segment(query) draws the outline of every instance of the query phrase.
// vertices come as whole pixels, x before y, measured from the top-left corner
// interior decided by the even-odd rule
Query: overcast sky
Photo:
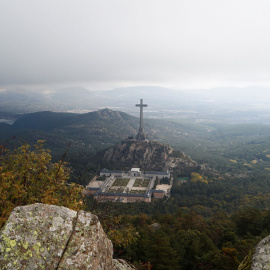
[[[0,0],[0,85],[3,89],[9,85],[82,85],[91,90],[102,89],[109,89],[120,86],[145,85],[152,85],[179,88],[202,88],[222,86],[270,85],[270,0],[264,0],[100,0]]]

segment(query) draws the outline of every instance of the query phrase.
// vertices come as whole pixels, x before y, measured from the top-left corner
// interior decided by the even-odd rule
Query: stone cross
[[[143,131],[143,107],[147,107],[149,105],[143,104],[143,99],[140,99],[140,104],[136,104],[137,107],[140,107],[140,131]]]

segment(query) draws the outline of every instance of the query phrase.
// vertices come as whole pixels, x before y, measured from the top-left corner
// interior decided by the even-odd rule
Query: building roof
[[[164,172],[160,171],[145,171],[144,174],[157,175],[170,175],[170,172],[168,171]],[[105,168],[104,168],[99,172],[102,173],[124,173],[124,171],[120,170],[109,170]],[[140,168],[133,168],[132,167],[131,172],[140,172]]]
[[[99,187],[88,187],[85,189],[92,190],[99,190],[101,188]]]
[[[140,172],[140,168],[133,168],[132,167],[131,172]]]
[[[152,193],[165,193],[165,191],[163,190],[152,190]]]
[[[145,174],[149,174],[160,175],[169,175],[169,171],[165,172],[153,171],[145,171]]]
[[[125,173],[123,171],[119,170],[109,170],[105,168],[101,170],[100,173]]]
[[[105,193],[101,192],[98,192],[93,195],[102,196],[113,196],[128,197],[143,197],[148,198],[149,196],[148,192],[147,194],[141,194],[125,193],[115,193],[103,192]]]

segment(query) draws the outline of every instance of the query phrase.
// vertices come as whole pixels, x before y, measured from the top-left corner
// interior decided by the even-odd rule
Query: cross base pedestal
[[[136,137],[137,141],[145,141],[146,140],[146,136],[143,130],[143,129],[140,128],[138,133]]]

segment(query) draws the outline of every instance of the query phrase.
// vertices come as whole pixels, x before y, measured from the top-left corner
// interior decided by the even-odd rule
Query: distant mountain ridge
[[[24,115],[17,120],[15,121],[13,126],[16,128],[30,129],[43,130],[48,130],[59,127],[66,124],[71,118],[75,117],[75,115],[71,113],[56,113],[49,111],[46,111],[42,112],[38,112]]]
[[[80,166],[80,171],[84,170],[86,166],[89,162],[100,165],[109,163],[117,168],[124,166],[129,169],[133,165],[150,170],[164,170],[168,167],[170,162],[169,156],[172,152],[172,148],[168,145],[154,140],[160,137],[166,137],[166,133],[179,132],[183,127],[181,124],[167,122],[168,126],[164,125],[165,121],[152,120],[146,119],[145,124],[145,131],[150,141],[146,143],[137,144],[134,140],[139,128],[139,118],[127,114],[119,111],[115,111],[108,109],[103,109],[97,111],[83,114],[61,113],[52,112],[48,111],[26,114],[20,117],[13,125],[1,124],[0,137],[0,145],[4,143],[9,137],[10,143],[18,143],[17,147],[24,141],[32,145],[39,140],[45,140],[48,148],[59,158],[65,151],[71,142],[71,146],[68,160],[72,159],[73,166]],[[124,146],[120,142],[128,138],[127,142]],[[119,148],[111,153],[112,149],[119,146]],[[80,164],[84,164],[82,169]],[[13,136],[17,139],[12,140]],[[74,165],[74,162],[79,164]],[[93,156],[96,152],[98,154]],[[193,167],[197,165],[192,164]]]
[[[81,151],[87,151],[94,152],[105,148],[109,145],[119,142],[122,139],[131,135],[135,135],[139,125],[139,121],[137,118],[122,112],[114,111],[107,109],[101,110],[84,114],[64,113],[59,113],[47,111],[34,113],[26,114],[17,119],[13,125],[8,125],[1,122],[0,139],[0,144],[5,142],[9,138],[16,137],[26,141],[31,144],[34,144],[38,139],[46,140],[49,148],[53,149],[57,148],[64,150],[71,141],[73,147],[77,148]]]
[[[130,115],[126,113],[109,109],[104,109],[83,114],[50,112],[46,111],[21,115],[12,126],[5,123],[0,123],[0,145],[4,145],[10,148],[20,146],[25,143],[32,145],[36,144],[37,140],[46,140],[45,146],[52,151],[52,155],[56,160],[60,160],[71,142],[67,157],[67,161],[71,160],[80,166],[89,162],[93,154],[119,143],[123,140],[129,137],[135,137],[139,129],[139,118]],[[258,124],[228,125],[217,125],[213,124],[209,125],[199,124],[201,123],[191,124],[186,121],[174,121],[158,119],[152,119],[144,118],[144,129],[148,140],[156,140],[163,144],[169,143],[176,151],[180,151],[185,153],[200,164],[208,163],[212,167],[225,169],[233,166],[237,169],[238,163],[244,167],[243,171],[248,171],[250,167],[246,165],[262,169],[265,167],[269,167],[267,163],[270,155],[269,145],[270,131],[270,126]],[[252,160],[260,160],[255,164]],[[243,152],[247,158],[243,159]]]
[[[185,89],[176,90],[157,86],[139,86],[118,88],[106,91],[89,91],[85,88],[78,86],[59,89],[45,89],[37,91],[18,88],[1,89],[0,94],[0,111],[18,114],[30,113],[40,111],[70,112],[81,113],[95,111],[104,108],[108,108],[125,112],[136,116],[139,110],[134,106],[142,98],[149,107],[145,109],[145,115],[149,118],[163,118],[186,119],[193,122],[205,122],[209,123],[213,122],[230,123],[270,123],[270,110],[268,105],[270,101],[270,87],[265,87],[257,86],[245,88],[234,88],[198,89],[189,90]]]

